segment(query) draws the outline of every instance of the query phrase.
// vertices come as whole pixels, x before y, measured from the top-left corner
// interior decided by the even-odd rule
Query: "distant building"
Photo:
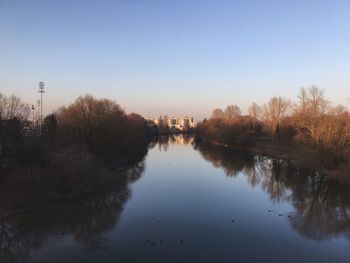
[[[194,121],[193,117],[169,117],[165,115],[157,118],[146,118],[146,119],[149,123],[151,122],[155,125],[159,127],[163,127],[166,126],[170,128],[171,129],[176,129],[182,131],[190,128],[194,128],[196,125]]]

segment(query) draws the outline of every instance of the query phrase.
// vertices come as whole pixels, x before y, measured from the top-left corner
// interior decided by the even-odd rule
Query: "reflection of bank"
[[[345,236],[350,239],[350,186],[335,179],[327,177],[319,173],[296,167],[287,161],[260,156],[250,156],[243,152],[233,151],[222,147],[198,144],[194,145],[204,159],[212,163],[215,167],[223,169],[227,176],[236,176],[240,174],[244,175],[247,179],[248,183],[253,187],[259,187],[268,194],[272,202],[277,203],[287,201],[292,203],[295,210],[291,213],[286,215],[291,226],[303,237],[315,240],[322,240],[338,236]]]
[[[319,174],[312,176],[303,180],[299,179],[298,184],[290,184],[294,194],[298,188],[303,187],[304,191],[292,201],[296,210],[291,215],[289,220],[294,229],[295,229],[302,235],[307,238],[315,240],[323,240],[339,236],[345,236],[350,240],[350,206],[349,185],[346,184],[332,178],[329,178]],[[304,176],[301,174],[295,175],[299,177]]]
[[[110,174],[109,188],[93,196],[73,201],[54,204],[50,206],[8,218],[2,220],[0,226],[0,262],[26,262],[30,257],[31,251],[40,249],[49,239],[53,243],[55,238],[60,239],[60,238],[73,237],[84,249],[91,250],[105,247],[106,237],[105,239],[104,234],[112,230],[116,225],[123,210],[123,208],[130,195],[130,183],[134,182],[139,179],[144,171],[144,162],[141,162],[123,171],[117,171]]]

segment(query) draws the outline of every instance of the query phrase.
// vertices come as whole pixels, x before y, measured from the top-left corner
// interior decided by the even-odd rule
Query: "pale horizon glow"
[[[279,95],[295,101],[299,88],[314,85],[325,90],[326,97],[335,104],[349,106],[350,88],[350,15],[350,2],[345,0],[293,1],[254,0],[250,1],[194,1],[166,1],[162,0],[136,1],[14,1],[0,0],[0,92],[7,95],[16,94],[29,104],[35,104],[39,97],[38,88],[39,81],[45,81],[44,113],[48,113],[60,106],[70,104],[80,95],[91,94],[98,98],[114,99],[127,113],[136,112],[144,116],[156,117],[160,115],[177,116],[193,116],[196,120],[208,117],[214,108],[222,108],[230,104],[237,104],[245,114],[248,106],[254,101],[260,104],[265,103],[270,97]]]

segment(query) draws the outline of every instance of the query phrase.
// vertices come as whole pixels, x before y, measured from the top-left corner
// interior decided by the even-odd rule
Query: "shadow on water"
[[[131,195],[130,184],[138,180],[142,175],[145,169],[145,162],[141,161],[122,171],[115,171],[110,173],[109,186],[105,190],[86,198],[81,198],[74,201],[66,202],[61,202],[49,205],[43,208],[4,219],[0,223],[0,262],[22,262],[28,260],[32,251],[40,248],[51,239],[57,239],[72,238],[84,249],[90,250],[97,249],[103,249],[109,241],[103,236],[115,227],[122,212],[125,204]]]
[[[199,151],[203,158],[213,164],[215,167],[223,169],[226,175],[231,177],[235,177],[241,174],[245,176],[248,183],[251,187],[259,187],[268,194],[270,199],[274,203],[289,202],[294,206],[294,211],[288,214],[288,220],[292,227],[302,236],[317,241],[339,236],[343,236],[350,239],[350,186],[333,178],[330,178],[319,173],[307,170],[293,165],[287,161],[261,156],[254,156],[244,152],[231,150],[223,147],[202,145],[195,145],[194,148]]]

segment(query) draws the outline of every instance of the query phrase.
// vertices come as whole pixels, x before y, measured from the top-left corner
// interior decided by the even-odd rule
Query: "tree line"
[[[144,158],[148,151],[149,138],[151,134],[143,117],[135,113],[128,114],[114,101],[106,99],[97,99],[90,95],[81,96],[68,106],[61,107],[43,119],[41,137],[34,134],[27,134],[27,129],[33,124],[30,115],[31,108],[18,97],[13,95],[7,96],[0,94],[0,189],[3,204],[0,208],[0,215],[6,210],[16,209],[63,199],[67,200],[81,197],[86,195],[99,194],[108,190],[111,183],[116,184],[125,182],[126,173],[121,172],[137,168]]]
[[[248,107],[248,115],[242,116],[240,108],[236,105],[227,106],[224,110],[220,109],[214,109],[209,120],[205,120],[198,125],[197,139],[204,142],[211,142],[240,147],[248,147],[253,146],[263,140],[269,140],[278,145],[283,145],[309,147],[318,150],[321,160],[330,166],[335,167],[341,162],[350,143],[350,115],[345,106],[340,105],[336,106],[332,106],[330,102],[325,96],[324,91],[315,86],[308,88],[301,88],[296,101],[292,101],[281,96],[272,97],[267,103],[260,105],[254,102]]]
[[[126,114],[122,108],[114,101],[106,99],[97,99],[90,95],[86,95],[78,98],[70,105],[66,107],[60,107],[53,113],[46,116],[43,121],[42,128],[42,134],[40,141],[36,140],[36,144],[44,143],[50,145],[50,147],[65,146],[82,146],[87,148],[90,152],[99,157],[120,162],[125,161],[132,156],[139,147],[147,144],[150,135],[147,124],[143,117],[136,113]],[[25,129],[29,124],[30,107],[15,95],[7,96],[0,94],[0,164],[6,158],[10,158],[15,151],[21,150],[23,145],[30,140],[25,138]]]

